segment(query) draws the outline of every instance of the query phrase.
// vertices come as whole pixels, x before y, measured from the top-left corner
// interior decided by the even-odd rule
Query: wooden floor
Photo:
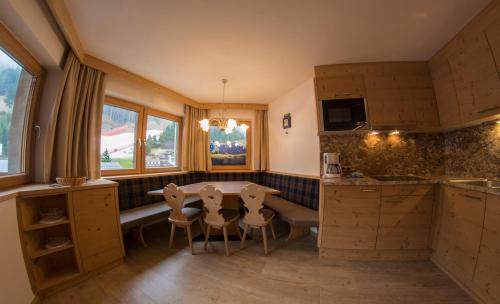
[[[203,242],[195,242],[196,255],[192,256],[185,246],[186,242],[181,230],[175,237],[176,248],[169,250],[167,246],[169,227],[162,223],[145,230],[145,237],[149,247],[143,248],[132,240],[126,241],[127,256],[124,264],[78,285],[44,299],[42,303],[93,303],[198,303],[333,303],[475,303],[471,298],[430,262],[350,262],[328,261],[319,259],[313,235],[287,244],[283,233],[278,241],[270,241],[270,256],[264,256],[261,242],[249,241],[245,250],[239,251],[239,242],[231,242],[232,257],[225,257],[223,242],[213,242],[209,252],[203,252]]]

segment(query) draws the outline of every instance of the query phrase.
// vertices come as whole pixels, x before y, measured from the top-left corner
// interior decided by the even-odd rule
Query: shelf
[[[24,231],[31,231],[53,227],[61,225],[65,225],[70,223],[70,220],[68,219],[60,222],[49,224],[43,224],[39,223],[28,225],[24,227]]]
[[[80,273],[76,267],[66,267],[62,269],[60,269],[51,273],[41,282],[38,285],[38,289],[41,290],[50,288],[65,282],[79,276]]]
[[[58,248],[50,249],[41,249],[37,250],[30,255],[31,260],[32,259],[35,259],[48,255],[62,251],[69,249],[74,247],[75,246],[71,243],[64,246]]]

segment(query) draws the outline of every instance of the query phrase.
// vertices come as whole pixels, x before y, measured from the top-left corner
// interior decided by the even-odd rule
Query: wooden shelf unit
[[[75,249],[74,243],[76,239],[73,225],[73,221],[72,207],[70,203],[71,199],[71,193],[45,193],[38,195],[33,195],[18,197],[17,202],[20,236],[25,255],[25,260],[34,289],[40,291],[56,286],[81,274],[81,264],[79,261],[78,253]],[[64,209],[67,219],[58,223],[44,224],[40,223],[40,211],[51,208],[60,208]],[[58,248],[50,249],[45,248],[45,244],[48,238],[63,236],[70,238],[70,244]]]

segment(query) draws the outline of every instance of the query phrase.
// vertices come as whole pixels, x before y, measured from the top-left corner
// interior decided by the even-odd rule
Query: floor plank
[[[42,303],[55,304],[143,303],[147,304],[168,303],[331,303],[339,304],[344,303],[475,303],[471,298],[430,262],[361,262],[325,260],[319,258],[313,235],[290,242],[285,241],[283,226],[276,228],[281,236],[277,241],[269,240],[270,254],[265,257],[259,235],[247,242],[245,250],[239,250],[239,242],[231,242],[231,257],[225,257],[223,242],[212,242],[207,253],[203,249],[203,242],[194,242],[196,255],[192,256],[187,248],[187,242],[181,230],[176,233],[173,249],[168,249],[169,224],[158,224],[145,229],[144,233],[148,246],[144,248],[133,240],[126,239],[127,256],[124,264],[75,286],[43,299]]]

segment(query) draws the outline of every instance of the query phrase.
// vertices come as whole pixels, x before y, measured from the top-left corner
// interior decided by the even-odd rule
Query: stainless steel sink
[[[400,176],[396,175],[392,176],[385,175],[381,176],[370,176],[373,178],[380,181],[422,181],[427,179],[415,176]]]
[[[461,179],[458,179],[454,180],[450,180],[450,182],[455,183],[465,184],[474,186],[487,187],[487,188],[500,189],[500,181],[498,180],[485,180],[487,179],[479,180],[471,180]]]

